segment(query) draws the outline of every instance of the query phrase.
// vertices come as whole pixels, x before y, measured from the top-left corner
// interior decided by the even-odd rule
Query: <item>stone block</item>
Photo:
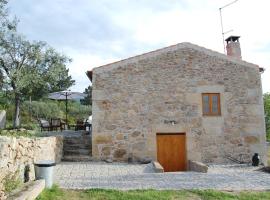
[[[188,163],[188,169],[191,171],[206,173],[207,173],[208,169],[208,166],[204,164],[201,162],[189,160]]]
[[[111,153],[111,147],[103,147],[101,151],[102,155],[107,156],[109,156]]]
[[[110,135],[98,135],[94,138],[92,139],[94,139],[94,143],[99,144],[105,144],[112,143],[112,136]]]
[[[131,135],[131,137],[137,137],[142,133],[138,131],[134,131]]]
[[[127,153],[125,149],[117,149],[116,151],[115,149],[114,155],[113,153],[114,158],[119,159],[119,158],[123,158],[124,156],[125,154],[126,156],[126,152]]]
[[[91,100],[106,100],[108,96],[108,95],[105,94],[103,90],[93,90],[92,93],[93,99]]]
[[[139,142],[137,142],[132,145],[133,152],[134,151],[144,151],[145,147],[146,147],[146,143],[143,141]]]
[[[259,138],[254,136],[245,136],[244,139],[245,142],[249,144],[255,144],[259,142]]]
[[[164,173],[164,169],[158,161],[152,161],[153,167],[155,172],[158,173]]]
[[[116,140],[123,140],[124,138],[124,134],[122,133],[117,133],[116,136]]]

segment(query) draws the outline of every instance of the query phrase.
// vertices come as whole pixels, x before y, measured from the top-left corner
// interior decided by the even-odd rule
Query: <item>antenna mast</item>
[[[220,16],[221,25],[222,35],[222,41],[224,49],[224,53],[226,53],[225,40],[224,35],[229,32],[233,31],[234,30],[230,30],[226,32],[224,32],[223,24],[222,13],[222,9],[223,9],[237,2],[239,0],[235,0],[219,8]]]

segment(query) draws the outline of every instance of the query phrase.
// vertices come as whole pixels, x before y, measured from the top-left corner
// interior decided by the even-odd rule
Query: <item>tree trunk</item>
[[[15,111],[14,115],[13,128],[18,128],[20,125],[20,99],[19,95],[15,94]]]

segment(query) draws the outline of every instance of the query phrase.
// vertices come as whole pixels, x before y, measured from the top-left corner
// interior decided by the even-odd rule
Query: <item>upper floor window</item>
[[[203,111],[203,115],[208,116],[217,116],[221,115],[220,102],[220,94],[218,93],[203,93],[202,95]]]

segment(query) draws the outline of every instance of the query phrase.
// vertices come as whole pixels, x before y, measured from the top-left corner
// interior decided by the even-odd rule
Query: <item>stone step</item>
[[[80,139],[78,140],[84,139],[82,140],[87,139],[91,139],[91,137],[89,136],[74,136],[70,137],[64,137],[64,140],[71,140],[75,139],[73,140]]]
[[[76,155],[66,155],[68,156],[64,156],[62,159],[62,161],[71,162],[82,162],[93,161],[93,158],[91,156],[87,155],[78,155],[80,156]]]
[[[92,148],[91,145],[85,145],[79,144],[81,145],[65,145],[63,146],[64,150],[67,149],[72,149],[70,150],[77,149],[91,149]]]
[[[85,140],[75,139],[77,140],[74,139],[70,140],[72,139],[68,140],[64,140],[63,143],[66,144],[72,145],[73,144],[91,144],[91,140]]]
[[[73,150],[64,150],[64,156],[67,155],[90,155],[91,154],[91,150],[89,149],[77,149]]]

